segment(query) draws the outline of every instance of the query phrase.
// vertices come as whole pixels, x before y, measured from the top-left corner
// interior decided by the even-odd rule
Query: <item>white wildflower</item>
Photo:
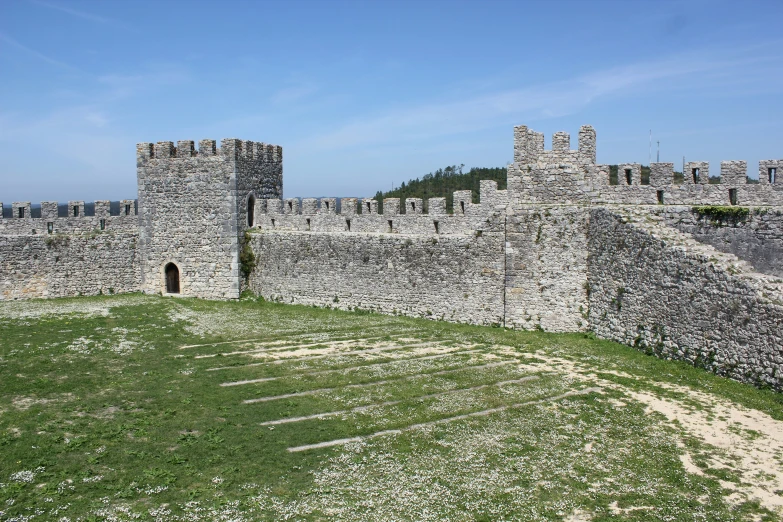
[[[57,487],[57,491],[61,494],[67,491],[74,491],[75,487],[72,485],[73,481],[72,479],[67,479],[67,480],[60,482]]]
[[[35,476],[35,472],[30,470],[24,470],[15,473],[10,476],[10,480],[15,482],[30,483],[34,481]]]

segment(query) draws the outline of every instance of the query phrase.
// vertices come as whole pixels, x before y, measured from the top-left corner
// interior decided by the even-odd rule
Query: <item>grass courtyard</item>
[[[0,520],[559,520],[572,521],[636,520],[771,521],[783,518],[783,396],[717,377],[682,363],[658,360],[626,347],[585,336],[510,331],[364,313],[336,311],[245,300],[222,302],[129,295],[108,297],[0,303]]]

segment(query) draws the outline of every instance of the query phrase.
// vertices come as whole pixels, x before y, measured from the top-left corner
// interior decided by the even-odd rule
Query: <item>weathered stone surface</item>
[[[665,357],[681,359],[742,381],[783,387],[783,275],[783,160],[765,160],[759,163],[759,184],[747,184],[745,161],[722,162],[720,184],[709,184],[709,163],[686,163],[683,183],[674,184],[672,163],[651,164],[650,185],[642,185],[641,164],[619,164],[617,185],[610,185],[610,166],[596,164],[596,135],[592,126],[581,127],[576,151],[567,132],[553,135],[551,151],[544,148],[544,136],[523,126],[514,128],[514,163],[508,167],[507,190],[498,190],[494,181],[481,181],[479,204],[473,204],[471,191],[455,191],[453,208],[447,211],[444,198],[385,199],[381,214],[378,200],[350,198],[282,198],[282,147],[234,139],[199,141],[144,143],[137,145],[138,202],[123,199],[118,208],[105,201],[95,201],[93,216],[83,201],[70,201],[65,209],[52,202],[41,203],[40,218],[29,202],[14,202],[0,218],[0,299],[137,291],[165,293],[164,269],[170,263],[177,265],[182,295],[218,299],[236,299],[244,287],[276,301],[350,309],[357,308],[453,321],[562,332],[593,330],[598,336],[626,343]],[[693,205],[733,205],[753,206],[744,218],[720,223],[693,210]]]
[[[240,293],[239,246],[242,235],[248,226],[248,205],[262,197],[280,197],[282,193],[282,149],[276,146],[225,138],[218,149],[212,140],[201,140],[199,152],[195,151],[193,142],[181,141],[176,149],[168,142],[139,145],[137,157],[139,196],[139,227],[141,290],[147,293],[165,293],[165,267],[172,262],[179,270],[180,292],[185,295],[215,299],[238,298]]]
[[[596,209],[591,212],[588,250],[589,316],[591,327],[598,336],[634,346],[664,358],[680,359],[741,381],[768,385],[783,391],[783,281],[753,272],[749,265],[730,254],[725,254],[655,220],[645,210]]]
[[[140,280],[138,267],[137,234],[135,230],[131,232],[116,232],[75,234],[35,235],[0,235],[0,299],[13,299],[37,297],[60,297],[120,293],[138,291]]]
[[[653,207],[652,212],[663,217],[666,224],[691,235],[694,239],[712,246],[722,252],[730,253],[751,264],[754,270],[765,274],[783,277],[783,208],[750,208],[746,218],[718,220],[697,211],[692,207],[673,206]]]
[[[507,221],[506,234],[506,326],[525,329],[542,329],[547,331],[568,332],[587,330],[587,294],[585,289],[587,276],[587,250],[589,210],[583,207],[548,205],[529,205],[515,209]]]

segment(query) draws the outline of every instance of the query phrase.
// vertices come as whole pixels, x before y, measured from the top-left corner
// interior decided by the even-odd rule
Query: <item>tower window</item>
[[[127,204],[125,206],[125,215],[130,215],[130,206],[131,205]]]
[[[288,202],[289,212],[292,212],[293,210],[293,203],[290,201]]]
[[[460,201],[460,208],[462,213],[464,214],[465,210],[465,205],[464,201]]]
[[[306,230],[309,231],[311,230],[311,221],[308,217],[308,219],[306,219]]]
[[[772,184],[776,183],[776,174],[777,168],[773,167],[772,168],[768,168],[768,173],[769,183]]]
[[[659,204],[664,204],[664,191],[662,190],[658,190],[657,193],[657,200]]]
[[[630,169],[626,169],[624,170],[627,183],[627,185],[631,185],[632,183],[632,170]]]
[[[252,228],[254,225],[255,200],[254,194],[250,194],[248,198],[247,207],[247,226]]]
[[[25,216],[25,211],[24,207],[19,207],[18,210],[18,217],[20,218],[24,218]]]
[[[72,209],[73,213],[74,218],[75,217],[79,216],[79,206],[75,205],[74,205]]]
[[[47,232],[50,234],[54,233],[53,232],[53,222],[47,222]]]
[[[434,221],[434,229],[436,234],[439,234],[439,223],[438,221]]]
[[[351,222],[348,218],[346,221],[346,223],[347,231],[351,232]]]
[[[737,190],[738,189],[734,188],[733,189],[729,189],[729,196],[730,204],[733,205],[737,205]]]
[[[387,225],[388,225],[387,230],[388,233],[392,233],[393,231],[393,222],[392,220],[388,220]]]
[[[692,171],[692,175],[693,183],[695,184],[699,184],[700,182],[700,169],[698,168],[693,168]]]
[[[106,222],[106,220],[104,219],[100,219],[100,230],[105,230]]]

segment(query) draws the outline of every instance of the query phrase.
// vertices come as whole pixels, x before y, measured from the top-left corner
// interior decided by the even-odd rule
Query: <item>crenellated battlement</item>
[[[651,163],[650,168],[650,177],[648,185],[658,187],[689,185],[721,185],[728,186],[759,185],[779,185],[783,187],[783,180],[777,175],[777,171],[783,167],[783,160],[763,160],[759,162],[759,172],[758,181],[751,181],[748,176],[747,162],[739,160],[721,161],[718,179],[710,180],[710,163],[705,161],[693,161],[685,163],[681,182],[675,182],[674,163]],[[641,174],[641,165],[637,163],[618,164],[617,183],[613,184],[621,187],[642,185]],[[605,165],[599,165],[604,181],[609,185],[613,185],[610,178],[607,174],[609,166]]]
[[[783,307],[769,297],[778,282],[761,279],[737,263],[722,264],[719,251],[735,253],[769,275],[780,276],[783,229],[783,160],[759,161],[759,182],[748,183],[746,161],[724,161],[719,167],[691,160],[676,179],[673,163],[622,163],[615,167],[596,163],[596,131],[590,126],[580,127],[575,151],[569,133],[555,132],[546,151],[544,135],[522,126],[514,127],[514,162],[508,167],[506,191],[490,180],[481,181],[477,204],[470,190],[455,191],[449,210],[445,198],[283,198],[282,147],[236,139],[141,143],[137,145],[138,200],[42,202],[39,208],[20,200],[0,210],[0,299],[131,292],[237,300],[244,289],[277,301],[384,312],[507,327],[569,332],[595,331],[598,335],[636,345],[640,338],[663,347],[658,332],[667,331],[666,349],[688,354],[693,347],[708,355],[700,360],[739,359],[741,371],[730,375],[783,388],[783,366],[779,359]],[[717,214],[748,217],[727,223],[695,205],[779,206]],[[714,318],[694,336],[691,317]],[[708,250],[685,234],[715,247]]]
[[[515,205],[535,203],[558,204],[645,204],[732,205],[783,205],[783,180],[777,173],[783,166],[783,160],[764,160],[759,163],[759,179],[757,183],[748,181],[747,161],[721,161],[719,182],[710,181],[710,166],[708,162],[694,161],[687,163],[681,180],[675,178],[674,163],[652,163],[649,167],[649,179],[643,180],[641,163],[620,163],[614,178],[611,165],[596,165],[596,134],[591,126],[583,126],[579,131],[579,150],[570,150],[570,139],[568,133],[558,132],[552,136],[552,151],[543,150],[544,135],[523,126],[514,127],[515,160],[508,171],[510,201]]]
[[[641,178],[641,164],[620,164],[617,168],[616,184],[612,179],[609,165],[597,165],[590,186],[593,193],[591,203],[649,204],[728,205],[752,206],[757,205],[783,205],[783,180],[776,174],[783,165],[783,160],[764,160],[759,163],[759,176],[758,181],[748,179],[747,162],[735,160],[720,162],[719,178],[710,180],[711,167],[708,161],[692,161],[685,164],[681,179],[675,178],[674,165],[670,163],[651,163],[649,183],[643,184]]]
[[[98,200],[89,205],[81,200],[69,201],[65,204],[49,201],[42,201],[39,208],[33,208],[31,202],[13,202],[9,209],[0,201],[0,220],[0,235],[27,235],[50,234],[90,233],[98,231],[128,231],[137,229],[138,223],[135,200],[122,200],[113,203],[107,200]],[[88,214],[85,209],[89,206],[93,210]]]
[[[199,141],[198,149],[195,148],[195,142],[191,140],[183,140],[177,141],[176,147],[172,141],[163,141],[155,143],[146,142],[137,144],[137,165],[141,166],[151,160],[167,160],[201,158],[221,158],[234,160],[238,159],[263,163],[282,163],[283,153],[281,146],[264,143],[231,138],[222,139],[218,148],[216,140],[204,139]]]
[[[552,150],[544,150],[544,134],[534,131],[523,125],[514,127],[514,162],[520,164],[558,164],[591,165],[596,163],[596,133],[592,126],[585,125],[580,128],[578,136],[578,147],[575,151],[571,149],[570,135],[565,132],[557,132],[552,135]]]
[[[497,190],[497,182],[483,179],[480,186],[480,203],[472,204],[472,191],[455,191],[454,196],[454,208],[451,214],[446,211],[445,198],[431,198],[427,200],[419,198],[387,198],[383,200],[383,210],[380,214],[378,201],[371,198],[341,198],[338,212],[337,198],[304,198],[300,201],[295,198],[282,200],[276,198],[255,200],[253,228],[266,231],[337,232],[396,233],[420,235],[473,234],[480,230],[495,230],[502,222],[507,199],[506,190]]]

